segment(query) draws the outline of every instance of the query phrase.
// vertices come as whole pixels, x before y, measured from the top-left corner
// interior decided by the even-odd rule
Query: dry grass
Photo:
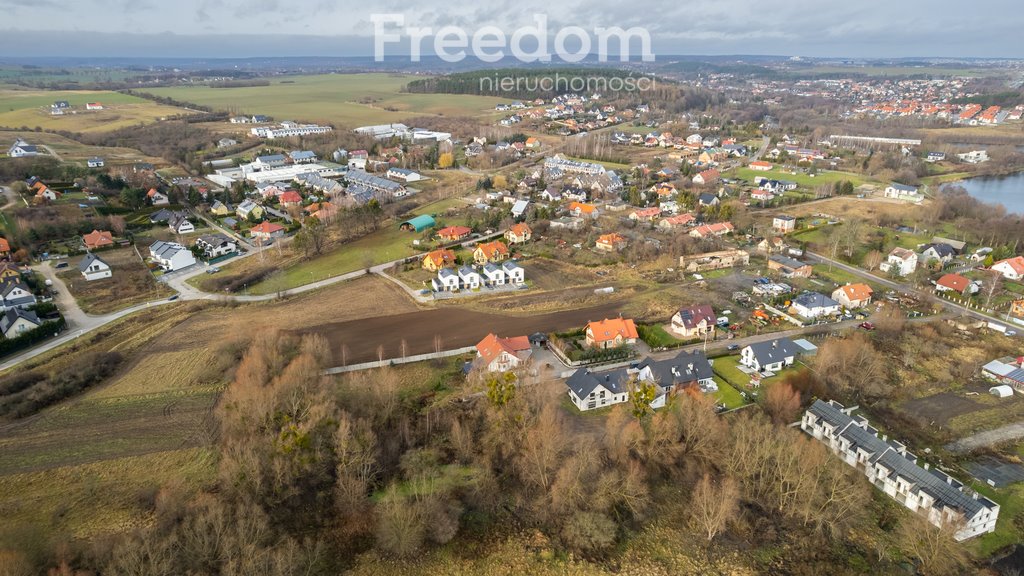
[[[172,290],[162,283],[156,281],[146,266],[138,256],[132,247],[101,252],[97,255],[112,268],[112,278],[88,281],[77,271],[81,256],[70,260],[69,269],[59,275],[85,313],[96,315],[110,313],[145,302],[167,297],[173,294]]]
[[[785,208],[784,212],[795,217],[806,217],[822,213],[846,219],[853,217],[876,223],[884,216],[902,220],[919,216],[921,207],[906,203],[896,203],[879,199],[866,198],[861,199],[841,197],[803,205],[796,205]]]
[[[33,144],[48,146],[66,162],[76,162],[84,164],[87,159],[96,156],[104,158],[107,167],[132,164],[136,162],[147,162],[162,166],[166,161],[162,159],[148,156],[137,150],[129,148],[93,146],[87,145],[52,133],[25,131],[0,131],[0,142],[12,142],[17,138],[23,138]]]

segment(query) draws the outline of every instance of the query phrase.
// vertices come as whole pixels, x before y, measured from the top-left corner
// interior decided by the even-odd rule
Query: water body
[[[985,202],[1002,204],[1010,212],[1024,215],[1024,172],[1019,172],[1011,175],[1000,177],[977,177],[948,184],[964,187],[971,196]]]

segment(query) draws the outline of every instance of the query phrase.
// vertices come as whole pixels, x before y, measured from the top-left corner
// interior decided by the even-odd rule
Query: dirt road
[[[997,445],[1003,443],[1018,440],[1024,437],[1024,421],[1018,422],[992,430],[981,432],[948,444],[946,448],[953,452],[960,453],[969,452],[978,449]]]

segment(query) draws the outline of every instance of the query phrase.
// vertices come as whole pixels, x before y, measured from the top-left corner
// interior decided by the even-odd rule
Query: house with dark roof
[[[91,281],[110,278],[112,274],[110,266],[98,256],[88,252],[82,259],[79,264],[79,270],[87,281]]]
[[[740,364],[758,372],[777,372],[785,367],[790,366],[795,362],[795,358],[799,351],[791,339],[783,337],[749,345],[741,350]]]
[[[956,528],[955,539],[961,541],[995,530],[1000,508],[998,504],[978,494],[956,479],[937,469],[933,469],[926,463],[919,466],[917,458],[902,443],[882,437],[863,417],[851,415],[853,411],[834,401],[816,400],[803,415],[800,425],[803,431],[824,444],[840,459],[866,476],[870,483],[894,500],[939,527],[952,523]]]
[[[770,257],[768,263],[768,269],[778,271],[782,278],[809,278],[813,270],[810,265],[784,255],[778,254]]]
[[[580,411],[602,408],[628,401],[630,376],[625,369],[594,373],[587,369],[581,368],[572,374],[565,382],[570,399]]]
[[[792,305],[792,309],[800,316],[807,319],[814,319],[838,314],[841,308],[840,303],[828,296],[815,292],[804,292],[794,299]]]
[[[944,264],[948,263],[956,256],[957,252],[952,246],[944,243],[932,243],[925,246],[922,250],[920,260],[922,262],[927,263],[933,260],[938,260]]]
[[[25,333],[40,327],[43,323],[34,312],[19,308],[7,308],[0,317],[0,330],[7,339],[15,338]]]
[[[684,307],[678,310],[671,319],[670,330],[684,339],[704,337],[706,335],[713,339],[716,325],[716,317],[714,311],[710,305],[693,305],[695,306]]]
[[[703,392],[710,392],[717,391],[718,387],[714,380],[712,365],[703,351],[697,350],[690,352],[683,351],[673,358],[665,360],[656,361],[649,358],[637,365],[637,379],[641,381],[656,383],[667,393],[676,390],[696,386]]]

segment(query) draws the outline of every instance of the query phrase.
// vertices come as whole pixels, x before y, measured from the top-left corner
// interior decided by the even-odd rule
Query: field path
[[[964,453],[1000,444],[1006,442],[1018,440],[1024,437],[1024,420],[992,430],[981,432],[948,444],[946,448],[955,453]]]

